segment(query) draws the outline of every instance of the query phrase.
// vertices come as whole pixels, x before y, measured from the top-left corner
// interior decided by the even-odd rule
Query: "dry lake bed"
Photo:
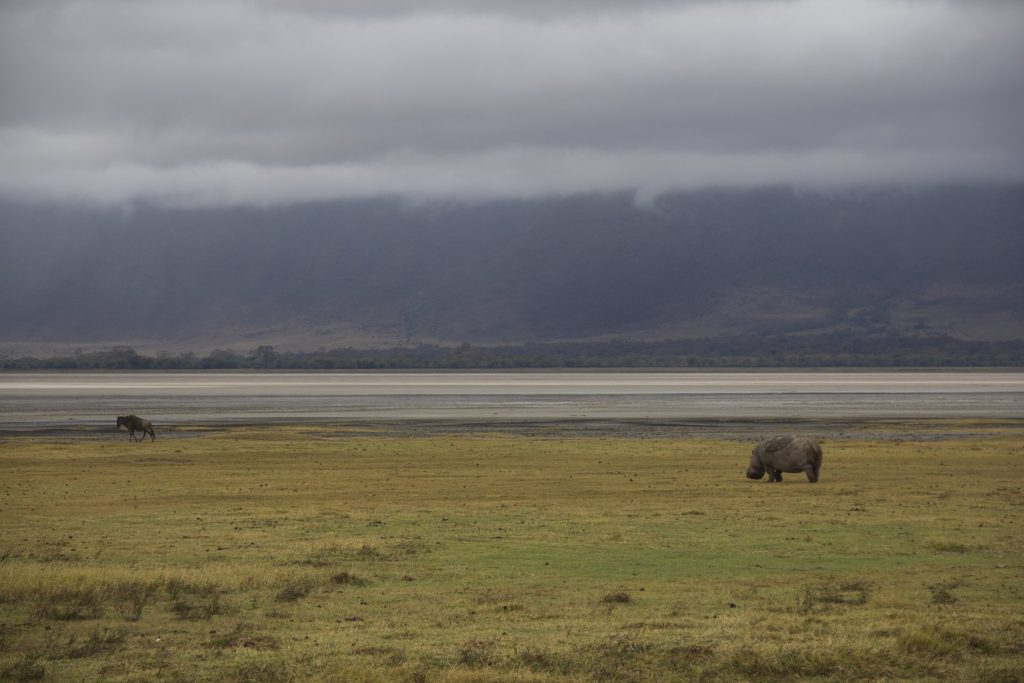
[[[0,429],[107,425],[118,414],[137,413],[164,424],[255,423],[366,420],[514,421],[519,420],[657,420],[957,418],[1024,418],[1024,372],[523,372],[519,373],[457,372],[274,373],[114,372],[110,373],[0,373]]]

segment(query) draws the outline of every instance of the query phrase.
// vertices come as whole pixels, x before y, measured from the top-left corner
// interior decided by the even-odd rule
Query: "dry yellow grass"
[[[17,437],[0,443],[0,675],[10,680],[633,681],[766,679],[943,679],[1009,681],[1024,678],[1024,533],[1024,444],[1010,425],[994,437],[916,441],[826,441],[821,483],[790,475],[778,486],[743,478],[750,443],[725,440],[662,440],[460,435],[398,438],[319,427],[281,427],[206,433],[139,444],[93,438]]]

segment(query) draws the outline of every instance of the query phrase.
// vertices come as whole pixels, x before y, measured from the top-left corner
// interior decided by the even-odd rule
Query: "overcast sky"
[[[525,0],[188,1],[107,0],[66,2],[4,0],[0,5],[0,197],[37,200],[150,201],[183,206],[261,204],[380,195],[478,199],[631,189],[646,197],[670,189],[773,184],[822,185],[1024,180],[1024,2],[927,0]]]

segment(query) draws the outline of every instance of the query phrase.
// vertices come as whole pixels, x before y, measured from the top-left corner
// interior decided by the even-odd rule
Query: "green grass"
[[[966,438],[918,441],[868,440],[825,441],[821,482],[813,485],[795,474],[776,486],[743,478],[750,444],[738,441],[565,438],[489,435],[390,437],[316,426],[240,430],[144,443],[21,437],[0,442],[0,679],[144,681],[584,681],[932,679],[1007,681],[1024,679],[1024,473],[1024,443],[1009,430],[987,438],[964,427]]]

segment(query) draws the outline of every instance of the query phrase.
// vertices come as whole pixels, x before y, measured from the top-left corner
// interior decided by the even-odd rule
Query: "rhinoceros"
[[[815,440],[797,436],[783,435],[761,441],[753,450],[746,476],[752,479],[761,479],[767,471],[769,482],[782,480],[782,472],[793,473],[804,472],[811,483],[818,481],[823,452]]]

